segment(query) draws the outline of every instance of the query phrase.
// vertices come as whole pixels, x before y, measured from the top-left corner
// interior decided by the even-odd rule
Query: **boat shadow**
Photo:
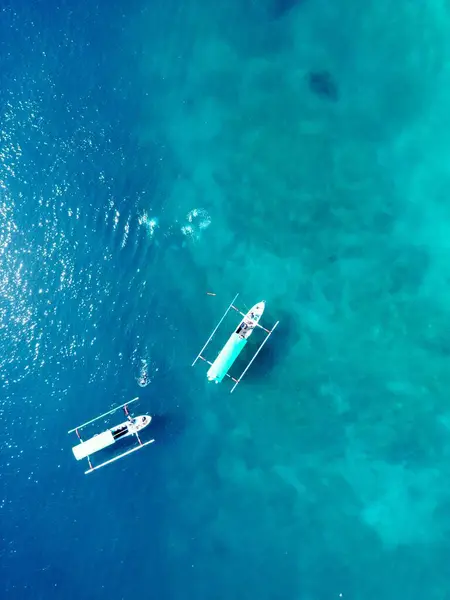
[[[187,420],[185,415],[181,413],[157,413],[152,415],[152,420],[150,427],[151,436],[157,441],[159,440],[164,442],[165,444],[173,442],[179,438],[185,432]]]
[[[187,421],[184,415],[172,413],[158,413],[152,415],[151,424],[140,433],[140,438],[143,443],[147,442],[152,439],[157,443],[166,445],[176,442],[182,435],[186,428]],[[119,454],[136,447],[138,443],[135,436],[131,436],[118,440],[115,444],[104,449],[103,452],[104,460],[110,459]]]
[[[273,333],[264,345],[256,358],[245,375],[245,379],[252,381],[260,380],[264,375],[271,372],[283,359],[298,342],[300,335],[297,324],[287,311],[286,313],[279,315],[279,324]],[[264,337],[258,337],[257,343],[252,339],[256,335],[256,331],[252,336],[246,351],[238,359],[234,365],[232,374],[235,378],[241,374],[252,358],[257,350],[259,345],[264,341]],[[260,331],[261,334],[265,333]]]

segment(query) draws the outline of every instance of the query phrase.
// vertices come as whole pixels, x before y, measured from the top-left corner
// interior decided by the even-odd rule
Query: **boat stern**
[[[245,345],[247,340],[234,332],[230,337],[220,352],[216,359],[211,365],[207,373],[207,377],[208,381],[214,381],[217,383],[221,382],[242,350]]]

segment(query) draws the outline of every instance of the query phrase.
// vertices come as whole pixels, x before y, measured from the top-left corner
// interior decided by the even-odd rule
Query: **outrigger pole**
[[[121,408],[125,407],[129,404],[138,400],[139,398],[137,397],[119,406],[114,408],[91,420],[68,431],[69,434],[75,432],[78,434],[77,430],[82,428],[116,411]]]
[[[194,366],[199,358],[203,358],[201,355],[204,350],[207,346],[211,340],[228,313],[232,308],[236,310],[234,306],[233,305],[239,294],[238,292],[228,307],[224,314],[211,334],[207,341],[204,345],[194,361],[191,366]]]
[[[239,378],[236,379],[232,378],[235,383],[230,392],[231,394],[240,382],[251,365],[262,348],[279,323],[279,321],[277,321],[267,335],[264,340],[258,348],[253,357],[248,364],[242,373]],[[264,327],[265,331],[268,331]]]
[[[150,444],[154,443],[156,441],[153,439],[143,443],[139,439],[140,445],[133,448],[119,455],[100,464],[95,466],[91,466],[91,468],[85,471],[85,474],[88,474],[105,466],[120,459],[125,456],[139,450],[143,447]]]

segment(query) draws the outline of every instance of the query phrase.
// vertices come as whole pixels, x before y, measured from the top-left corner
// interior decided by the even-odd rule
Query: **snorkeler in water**
[[[145,387],[148,383],[148,378],[146,373],[143,373],[138,379],[138,383],[141,387]]]

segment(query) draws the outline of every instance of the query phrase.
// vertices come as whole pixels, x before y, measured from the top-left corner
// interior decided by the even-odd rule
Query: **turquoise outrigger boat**
[[[274,325],[271,330],[266,329],[259,322],[265,309],[265,300],[256,304],[246,313],[241,312],[234,304],[238,296],[237,293],[198,355],[192,364],[193,367],[199,358],[210,365],[207,375],[208,380],[217,383],[221,382],[225,376],[229,377],[235,383],[230,392],[231,394],[240,382],[262,348],[279,323],[278,320]],[[205,349],[213,338],[216,332],[230,310],[235,310],[243,317],[238,326],[233,332],[213,363],[211,362],[202,355]],[[238,379],[236,379],[227,373],[247,343],[250,336],[256,328],[262,328],[267,334],[250,361]]]

